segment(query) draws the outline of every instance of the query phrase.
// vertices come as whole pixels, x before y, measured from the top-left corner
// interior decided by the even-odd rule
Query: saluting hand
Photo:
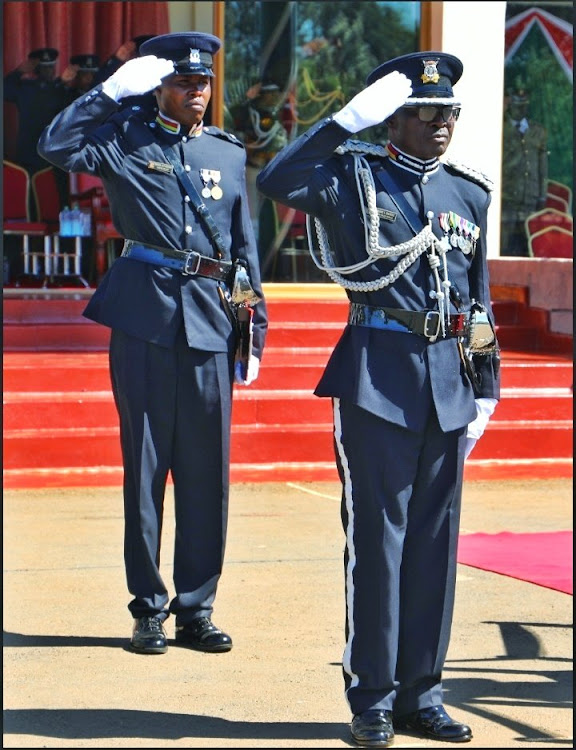
[[[158,58],[154,54],[130,60],[122,65],[114,74],[103,83],[102,91],[116,101],[128,96],[145,94],[161,84],[162,79],[174,73],[174,62],[163,58]]]
[[[333,115],[333,119],[344,128],[352,133],[356,133],[366,128],[379,124],[401,107],[412,93],[412,87],[409,79],[403,74],[396,71],[392,72],[377,80],[359,93],[337,113]]]

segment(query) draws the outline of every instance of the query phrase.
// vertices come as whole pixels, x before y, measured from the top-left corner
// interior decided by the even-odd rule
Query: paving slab
[[[137,655],[126,649],[131,627],[124,573],[122,499],[119,487],[4,491],[4,748],[343,748],[353,746],[349,735],[350,713],[344,698],[340,664],[344,644],[343,539],[339,517],[339,486],[335,483],[287,483],[233,485],[226,561],[215,605],[214,621],[233,636],[234,648],[226,654],[204,654],[171,645],[166,655]],[[460,564],[452,640],[444,672],[445,704],[452,715],[474,728],[470,748],[572,748],[572,597],[550,589]],[[572,480],[465,482],[461,532],[548,531],[572,529]],[[161,572],[171,587],[174,513],[172,487],[167,488]],[[394,748],[436,748],[454,745],[398,733]],[[173,638],[173,619],[167,620],[167,633]]]

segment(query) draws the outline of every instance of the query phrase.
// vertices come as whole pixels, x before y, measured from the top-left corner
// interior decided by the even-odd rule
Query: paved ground
[[[340,666],[343,645],[342,536],[339,524],[339,492],[336,483],[239,485],[233,487],[227,560],[216,603],[214,621],[233,635],[235,648],[228,654],[207,655],[172,646],[166,655],[141,656],[125,649],[131,626],[122,560],[122,513],[119,489],[4,491],[4,748],[256,748],[349,748],[349,712],[343,696]],[[472,725],[475,737],[466,747],[497,748],[572,747],[572,597],[543,587],[460,565],[453,636],[445,670],[446,704],[453,716]],[[572,529],[572,484],[567,479],[542,482],[466,483],[462,532],[544,531]],[[167,492],[163,571],[170,582],[173,526],[172,491]],[[453,746],[401,734],[396,737],[395,748]],[[173,635],[173,620],[168,620],[168,634]]]

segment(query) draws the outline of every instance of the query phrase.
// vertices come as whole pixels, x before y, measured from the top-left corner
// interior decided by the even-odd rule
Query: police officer
[[[100,67],[99,57],[94,54],[81,54],[70,57],[70,64],[76,71],[76,77],[70,85],[76,97],[88,92],[95,84],[94,78]]]
[[[176,616],[176,643],[200,651],[223,652],[232,649],[232,639],[212,622],[213,605],[222,569],[227,525],[232,390],[234,381],[247,385],[256,380],[267,327],[267,317],[245,189],[245,150],[236,137],[213,126],[204,127],[203,118],[211,93],[213,57],[222,45],[214,35],[191,32],[160,35],[142,45],[140,54],[60,114],[45,131],[38,146],[42,155],[67,170],[97,174],[104,182],[116,228],[126,239],[124,252],[109,269],[83,313],[89,318],[111,328],[110,359],[112,385],[119,416],[124,469],[125,561],[128,588],[133,597],[128,606],[134,619],[130,648],[144,654],[164,653],[168,648],[164,622],[170,613]],[[242,283],[253,310],[253,352],[246,372],[234,372],[235,337],[230,297],[235,260],[242,261],[255,295]],[[171,601],[159,571],[164,493],[169,472],[173,478],[176,522],[173,579],[175,594]],[[125,97],[155,91],[159,114],[151,119],[147,110],[120,108],[118,102]],[[201,215],[207,211],[213,223],[209,229]],[[194,207],[198,193],[201,213]]]
[[[350,304],[348,322],[314,393],[333,400],[335,457],[342,485],[342,518],[345,535],[346,643],[343,659],[345,690],[352,714],[351,735],[359,746],[386,747],[392,743],[395,728],[442,741],[469,741],[472,729],[452,719],[443,707],[442,670],[449,642],[455,590],[456,554],[464,461],[484,427],[499,397],[499,360],[491,310],[485,245],[489,183],[481,174],[441,158],[447,150],[460,110],[452,89],[464,69],[458,57],[429,50],[399,57],[382,64],[368,75],[366,88],[335,114],[319,122],[278,154],[260,173],[257,186],[267,196],[311,215],[312,254],[331,279],[345,288]],[[390,140],[384,146],[350,139],[353,134],[385,121]]]
[[[506,101],[503,132],[502,189],[501,244],[501,254],[509,256],[529,256],[528,239],[525,226],[525,221],[529,215],[544,208],[547,198],[548,167],[547,132],[544,126],[537,122],[528,120],[529,99],[524,88],[518,84],[509,94]]]
[[[58,50],[51,48],[40,48],[30,52],[27,59],[4,77],[4,100],[16,104],[18,113],[17,161],[32,174],[49,165],[37,153],[37,143],[40,135],[56,114],[70,103],[70,96],[65,84],[74,78],[73,71],[67,69],[65,79],[55,76],[55,67],[58,56]]]
[[[38,139],[46,126],[50,123],[54,116],[69,104],[72,98],[69,86],[75,75],[74,69],[69,65],[58,78],[55,73],[56,63],[59,53],[57,49],[48,47],[33,50],[19,66],[4,77],[4,100],[16,105],[18,116],[18,129],[16,151],[16,161],[32,175],[38,171],[50,166],[39,154],[37,150]],[[60,195],[60,201],[63,206],[68,201],[67,176],[58,169],[54,170]],[[31,206],[32,213],[36,207]]]

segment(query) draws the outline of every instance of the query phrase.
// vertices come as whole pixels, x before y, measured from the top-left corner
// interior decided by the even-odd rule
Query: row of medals
[[[465,254],[474,253],[480,233],[480,228],[472,223],[462,218],[453,212],[439,214],[439,223],[445,234],[442,241],[455,248],[457,247]]]
[[[211,197],[212,199],[217,200],[221,199],[223,195],[223,191],[218,184],[221,179],[221,172],[214,170],[202,169],[200,172],[201,178],[204,186],[201,192],[202,197],[207,198]]]

